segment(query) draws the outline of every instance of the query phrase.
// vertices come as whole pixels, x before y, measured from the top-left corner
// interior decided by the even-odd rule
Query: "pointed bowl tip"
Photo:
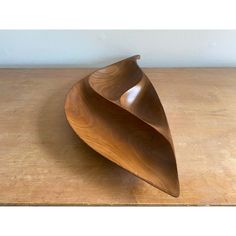
[[[177,184],[175,187],[175,189],[174,189],[170,192],[169,193],[170,195],[177,198],[178,196],[179,198],[180,192],[179,180]]]
[[[121,61],[131,60],[135,61],[140,59],[141,57],[141,56],[137,54],[137,55],[132,56],[127,58]],[[117,63],[119,63],[118,61]]]
[[[137,55],[132,56],[132,58],[136,59],[134,60],[138,60],[142,57],[141,56],[137,54]]]

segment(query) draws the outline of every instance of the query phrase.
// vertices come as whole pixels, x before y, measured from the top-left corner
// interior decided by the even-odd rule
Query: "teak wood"
[[[78,135],[90,146],[105,157],[144,180],[167,193],[175,197],[179,196],[179,184],[176,163],[172,141],[166,117],[164,111],[157,94],[151,83],[147,77],[138,66],[136,61],[140,56],[134,56],[121,61],[98,70],[76,83],[67,95],[65,106],[65,110],[69,123]]]
[[[178,198],[172,197],[131,174],[105,158],[86,145],[72,130],[66,120],[64,112],[64,104],[66,95],[70,88],[78,81],[94,71],[94,69],[81,69],[0,69],[0,204],[49,205],[88,205],[183,205],[236,205],[236,199],[236,73],[236,69],[230,68],[142,69],[152,83],[160,98],[167,117],[175,149],[181,193]]]

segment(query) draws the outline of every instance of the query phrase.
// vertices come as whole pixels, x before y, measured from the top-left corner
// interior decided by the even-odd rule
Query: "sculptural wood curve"
[[[134,56],[121,61],[96,71],[78,82],[74,85],[67,95],[65,105],[65,111],[68,122],[76,133],[91,147],[105,157],[147,182],[165,192],[175,197],[179,196],[179,185],[178,176],[173,144],[164,110],[156,91],[147,77],[139,67],[136,61],[140,56]]]

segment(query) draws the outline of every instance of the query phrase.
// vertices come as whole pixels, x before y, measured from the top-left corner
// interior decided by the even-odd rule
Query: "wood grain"
[[[236,78],[236,69],[218,68],[220,69],[143,69],[151,81],[160,97],[168,119],[176,154],[181,192],[179,198],[171,197],[141,180],[104,158],[89,147],[76,136],[67,123],[64,113],[64,104],[66,94],[73,84],[93,71],[93,69],[0,69],[0,204],[53,205],[92,205],[130,205],[232,205],[236,204]]]
[[[153,86],[136,62],[139,56],[133,56],[98,70],[82,79],[78,81],[68,93],[66,98],[65,107],[65,111],[68,122],[81,139],[85,141],[90,147],[108,159],[161,190],[175,197],[179,197],[179,182],[173,144],[168,124],[163,107],[157,94]]]

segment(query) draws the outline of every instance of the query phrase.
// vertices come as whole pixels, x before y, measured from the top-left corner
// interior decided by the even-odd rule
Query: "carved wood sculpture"
[[[153,86],[147,77],[139,67],[136,62],[139,56],[134,56],[121,61],[98,70],[76,83],[69,92],[66,98],[65,107],[66,118],[73,129],[88,145],[108,159],[132,173],[147,182],[165,192],[175,197],[179,196],[179,184],[173,144],[165,114],[158,96]]]

